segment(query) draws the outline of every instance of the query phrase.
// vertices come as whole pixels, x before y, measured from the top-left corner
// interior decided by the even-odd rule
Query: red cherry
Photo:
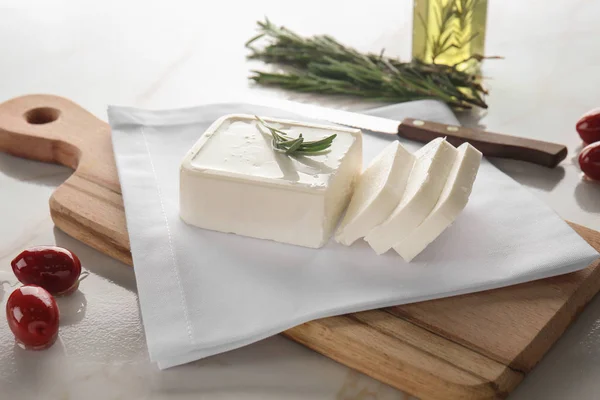
[[[584,148],[581,152],[579,156],[579,162],[581,169],[585,174],[585,175],[591,179],[600,181],[600,142],[596,142],[589,145]]]
[[[19,344],[27,349],[38,350],[44,349],[50,347],[55,341],[58,335],[59,323],[59,310],[55,301],[51,294],[42,287],[34,285],[25,285],[13,291],[7,300],[6,309],[6,314],[9,326]]]
[[[18,255],[11,263],[13,271],[19,281],[24,284],[33,284],[41,286],[53,295],[63,295],[70,294],[78,288],[79,284],[79,277],[81,273],[81,264],[77,256],[69,250],[55,246],[37,246],[25,250]]]
[[[600,108],[597,108],[588,112],[580,118],[576,124],[576,128],[582,140],[586,143],[592,143],[600,141]]]

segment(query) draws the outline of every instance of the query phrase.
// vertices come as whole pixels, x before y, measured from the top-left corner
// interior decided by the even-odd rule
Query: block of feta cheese
[[[387,146],[370,164],[360,176],[353,195],[345,215],[336,233],[335,238],[337,242],[349,246],[356,240],[365,236],[376,226],[383,222],[397,206],[404,192],[409,175],[415,160],[415,156],[401,145],[397,140]]]
[[[365,239],[377,254],[383,254],[410,234],[427,216],[431,211],[439,198],[458,151],[443,138],[437,138],[427,144],[415,153],[416,159],[414,166],[409,176],[405,191],[400,202],[384,222],[372,229]]]
[[[458,154],[455,160],[439,199],[432,211],[418,227],[408,236],[393,247],[406,261],[410,261],[422,251],[449,226],[466,206],[481,162],[482,153],[466,142],[458,148]]]
[[[180,216],[184,222],[201,228],[315,248],[321,247],[328,241],[343,211],[348,205],[357,179],[362,169],[362,135],[360,130],[266,118],[262,118],[265,122],[295,138],[302,134],[306,141],[318,140],[333,134],[337,135],[328,151],[315,155],[288,155],[272,148],[272,135],[252,115],[229,115],[221,118],[212,125],[185,156],[180,169]]]

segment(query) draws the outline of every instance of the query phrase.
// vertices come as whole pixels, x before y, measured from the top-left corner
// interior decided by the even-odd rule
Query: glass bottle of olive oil
[[[412,56],[424,62],[450,65],[454,65],[463,61],[474,55],[484,55],[484,49],[487,13],[487,0],[414,0],[412,52]]]

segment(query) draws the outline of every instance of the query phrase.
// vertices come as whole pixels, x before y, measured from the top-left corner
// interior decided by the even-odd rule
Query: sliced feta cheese
[[[448,227],[465,207],[467,203],[481,162],[482,153],[466,142],[458,148],[458,155],[450,172],[447,181],[438,201],[433,210],[421,224],[408,236],[393,247],[406,261],[410,261],[422,251]]]
[[[353,195],[345,215],[336,233],[335,238],[337,242],[348,246],[358,239],[363,237],[370,232],[372,228],[378,225],[388,217],[398,204],[404,192],[409,175],[415,160],[415,156],[403,147],[397,140],[387,146],[371,163],[359,178]]]
[[[329,150],[317,155],[287,155],[272,148],[272,137],[267,130],[258,126],[255,117],[250,115],[228,115],[216,121],[185,156],[180,169],[180,216],[186,223],[207,229],[315,248],[321,247],[328,241],[343,211],[349,203],[355,183],[362,169],[362,136],[359,130],[265,118],[266,122],[296,138],[301,133],[307,141],[318,140],[333,134],[337,134]]]
[[[405,191],[400,202],[387,219],[379,225],[372,229],[365,239],[377,254],[383,254],[410,234],[426,217],[431,211],[439,198],[457,154],[457,150],[443,138],[433,140],[415,153],[416,159],[414,166],[409,176]]]

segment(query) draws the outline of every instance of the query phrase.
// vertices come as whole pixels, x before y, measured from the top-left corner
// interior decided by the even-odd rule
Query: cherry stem
[[[82,271],[79,278],[79,283],[80,283],[90,275],[89,271]]]

